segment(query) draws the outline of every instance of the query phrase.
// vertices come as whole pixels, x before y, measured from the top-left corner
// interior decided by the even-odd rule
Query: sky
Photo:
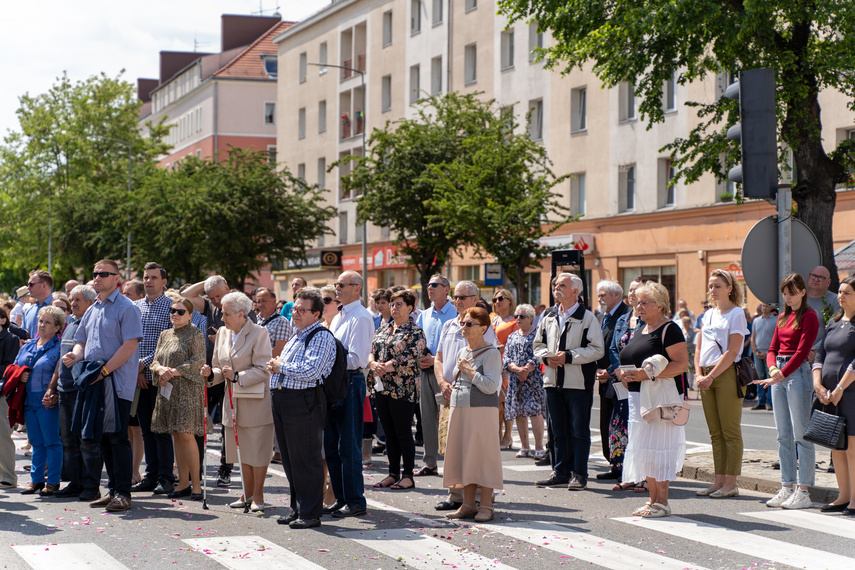
[[[20,130],[15,113],[19,105],[19,97],[27,92],[32,96],[47,92],[65,70],[73,83],[104,72],[111,77],[118,77],[135,84],[138,77],[155,78],[159,75],[159,51],[193,51],[198,41],[198,52],[218,51],[220,44],[220,18],[222,14],[253,15],[261,11],[268,16],[278,11],[284,20],[301,21],[329,4],[330,0],[148,0],[141,2],[122,0],[43,0],[39,2],[15,0],[3,0],[0,18],[0,140],[11,130]]]

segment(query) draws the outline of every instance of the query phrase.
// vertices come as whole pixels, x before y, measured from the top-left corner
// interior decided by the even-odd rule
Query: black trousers
[[[326,403],[322,390],[310,388],[301,390],[291,389],[271,390],[271,401],[275,432],[281,455],[283,468],[290,484],[291,508],[301,519],[319,519],[322,513],[324,480],[322,450]]]
[[[609,438],[609,431],[610,421],[614,407],[614,399],[606,396],[600,395],[600,408],[599,425],[603,455],[606,461],[610,461]]]
[[[397,480],[400,476],[413,478],[415,458],[415,446],[412,429],[412,422],[416,404],[405,400],[392,398],[385,394],[377,394],[376,399],[377,411],[386,434],[386,440],[389,474]],[[403,473],[401,473],[401,465],[403,461]]]

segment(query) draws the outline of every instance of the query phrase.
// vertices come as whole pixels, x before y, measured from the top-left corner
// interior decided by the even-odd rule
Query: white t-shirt
[[[744,338],[748,333],[747,323],[743,308],[735,307],[722,316],[717,308],[708,310],[703,317],[701,333],[701,353],[699,359],[699,366],[714,366],[722,356],[722,352],[716,342],[726,351],[729,343],[729,335],[734,334],[740,334]],[[740,347],[735,362],[740,360],[742,351]]]
[[[18,302],[15,306],[11,311],[9,316],[12,323],[20,327],[22,323],[23,317],[25,310],[29,308],[30,303],[24,303]]]

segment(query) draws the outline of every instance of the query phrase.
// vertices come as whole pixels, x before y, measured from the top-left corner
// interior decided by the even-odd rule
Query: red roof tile
[[[248,46],[228,63],[214,73],[215,76],[222,77],[257,78],[268,79],[263,63],[261,55],[275,55],[279,52],[272,40],[278,34],[293,26],[296,22],[280,22]]]

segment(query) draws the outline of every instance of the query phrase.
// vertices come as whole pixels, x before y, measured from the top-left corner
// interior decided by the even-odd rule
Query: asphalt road
[[[671,486],[670,500],[675,516],[651,521],[630,515],[647,497],[641,493],[611,491],[612,482],[598,482],[593,475],[606,469],[593,453],[588,490],[538,489],[532,483],[548,475],[548,468],[537,468],[530,459],[515,458],[515,451],[502,451],[505,488],[496,499],[496,520],[485,525],[451,523],[432,508],[445,495],[440,477],[418,478],[416,489],[405,491],[375,490],[370,486],[385,474],[385,458],[379,455],[365,473],[369,511],[368,516],[343,520],[325,517],[321,529],[294,531],[276,524],[273,517],[288,513],[287,481],[278,465],[271,466],[265,492],[271,507],[262,514],[245,514],[226,507],[240,490],[236,472],[231,490],[213,489],[209,499],[210,511],[203,511],[200,503],[176,502],[146,494],[135,495],[133,511],[112,515],[76,501],[51,501],[14,492],[0,492],[0,568],[22,569],[211,568],[217,569],[292,568],[378,569],[407,568],[615,568],[713,569],[855,568],[855,517],[820,514],[817,508],[800,512],[765,508],[766,495],[744,491],[737,499],[716,500],[694,496],[703,483],[680,479]],[[769,448],[774,445],[771,412],[746,412],[746,448]],[[699,406],[686,429],[690,453],[709,442]],[[215,441],[208,447],[211,463],[217,462]],[[19,467],[27,461],[19,454]],[[22,474],[21,486],[29,479]]]

